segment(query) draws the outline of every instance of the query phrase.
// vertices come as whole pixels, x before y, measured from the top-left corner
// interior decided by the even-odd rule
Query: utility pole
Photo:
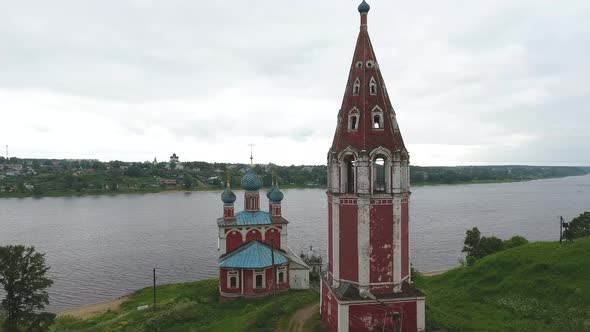
[[[155,310],[156,306],[156,268],[153,268],[153,307]]]
[[[560,244],[562,243],[563,233],[563,218],[564,217],[560,216],[560,236],[559,238]]]
[[[272,270],[272,283],[273,293],[273,297],[276,297],[276,285],[275,287],[276,281],[275,260],[274,257],[274,239],[271,239],[271,252]]]

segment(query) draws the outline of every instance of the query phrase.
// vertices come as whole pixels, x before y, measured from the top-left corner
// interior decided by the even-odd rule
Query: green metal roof
[[[271,224],[272,222],[270,213],[263,211],[252,212],[244,211],[235,214],[235,225],[241,226],[250,225],[258,225]]]
[[[219,259],[219,268],[260,269],[272,266],[272,259],[271,248],[267,245],[259,241],[252,241],[230,253],[226,256]],[[274,261],[275,265],[280,265],[287,264],[288,260],[283,253],[275,249],[274,252]]]

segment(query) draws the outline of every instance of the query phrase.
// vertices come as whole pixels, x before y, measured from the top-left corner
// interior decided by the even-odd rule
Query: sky
[[[9,145],[9,155],[24,158],[61,158],[135,161],[166,160],[175,151],[182,161],[248,162],[250,143],[254,144],[254,162],[284,165],[324,164],[332,139],[359,28],[358,0],[154,1],[132,0],[73,1],[0,1],[0,146]],[[370,0],[369,32],[413,165],[479,165],[483,164],[590,165],[590,0],[548,1],[543,0],[419,1]]]

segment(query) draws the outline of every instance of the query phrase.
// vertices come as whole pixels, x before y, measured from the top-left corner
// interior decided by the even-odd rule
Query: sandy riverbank
[[[94,304],[72,309],[69,309],[58,313],[58,317],[65,316],[69,316],[80,319],[86,319],[97,316],[110,310],[115,311],[119,309],[122,303],[128,299],[128,295],[115,300]]]
[[[437,270],[439,271],[435,271],[420,273],[420,275],[430,277],[430,276],[434,276],[442,274],[448,271],[449,270]]]

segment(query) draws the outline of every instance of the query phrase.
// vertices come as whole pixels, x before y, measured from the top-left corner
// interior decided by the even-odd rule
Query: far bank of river
[[[151,188],[136,190],[128,190],[108,191],[104,190],[60,191],[50,191],[46,192],[41,195],[35,195],[32,191],[24,192],[0,192],[0,198],[26,198],[30,197],[34,198],[53,197],[65,197],[69,196],[74,197],[105,195],[109,196],[133,194],[167,193],[182,192],[186,193],[199,192],[218,192],[222,191],[224,187],[200,187],[188,189],[180,189]],[[438,183],[420,182],[411,184],[412,187],[435,186],[457,185],[476,184],[506,183],[519,182],[525,182],[543,179],[562,178],[565,177],[544,177],[546,178],[524,179],[520,180],[510,179],[483,180],[465,181],[461,181],[450,183]],[[284,184],[286,185],[280,185],[281,189],[321,189],[326,186],[301,186]],[[239,185],[234,185],[231,190],[238,191],[243,191]],[[265,187],[260,190],[265,191],[270,187]]]
[[[55,282],[50,291],[51,304],[48,309],[56,312],[114,299],[150,285],[152,281],[152,268],[157,267],[158,284],[177,283],[218,277],[217,262],[217,229],[216,220],[223,212],[219,190],[187,193],[174,192],[131,195],[29,198],[0,200],[0,245],[15,244],[34,245],[38,251],[45,253],[50,275]],[[568,220],[590,209],[590,175],[524,182],[412,187],[410,214],[410,240],[412,265],[420,272],[450,269],[458,265],[466,230],[477,226],[484,235],[492,235],[505,239],[519,234],[532,241],[555,241],[559,235],[558,215]],[[284,189],[283,214],[289,221],[289,245],[298,253],[312,247],[320,253],[326,254],[327,216],[325,189]],[[236,210],[243,209],[243,195],[237,194]],[[267,206],[266,195],[261,195],[261,206]]]

